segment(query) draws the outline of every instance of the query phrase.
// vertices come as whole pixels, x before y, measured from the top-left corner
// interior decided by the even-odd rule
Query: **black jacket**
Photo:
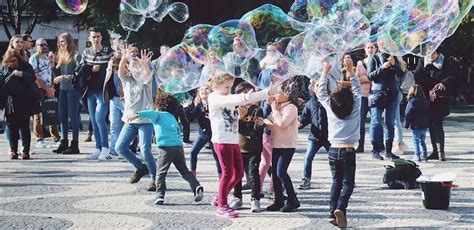
[[[309,124],[311,124],[310,135],[309,133],[308,139],[314,141],[320,141],[325,147],[328,142],[328,123],[326,111],[322,105],[320,104],[315,95],[312,95],[309,101],[306,103],[301,115],[299,117],[299,122],[303,125],[299,129],[303,128]]]
[[[389,55],[383,54],[378,53],[369,59],[367,67],[368,79],[372,81],[371,93],[382,90],[388,90],[389,94],[389,102],[396,99],[396,97],[398,94],[398,84],[397,77],[402,77],[403,73],[399,66],[399,62],[396,62],[395,66],[392,66],[386,69],[383,68],[383,63],[387,61]]]
[[[191,108],[189,107],[185,108],[185,113],[186,117],[190,120],[195,119],[197,119],[199,126],[199,134],[208,137],[212,137],[212,133],[211,128],[209,117],[209,112],[208,107],[201,103]]]
[[[430,106],[427,100],[423,100],[416,98],[413,97],[408,100],[407,106],[405,112],[405,123],[404,127],[406,128],[419,129],[425,129],[429,128],[430,124]]]
[[[35,76],[33,70],[29,64],[21,61],[19,67],[15,69],[23,72],[22,77],[14,76],[11,74],[13,69],[0,68],[0,107],[6,109],[5,112],[7,119],[15,118],[19,116],[24,117],[28,117],[34,114],[35,110],[39,106],[39,102],[35,91],[33,91],[33,87],[37,87],[35,83]]]
[[[258,105],[251,105],[248,109],[247,114],[243,118],[239,120],[239,140],[241,152],[246,153],[260,154],[263,149],[263,131],[265,126],[258,126],[255,122],[258,117],[263,118],[263,112]]]
[[[456,64],[451,58],[445,57],[443,64],[441,69],[439,69],[432,64],[430,64],[425,67],[423,58],[420,58],[418,65],[414,72],[415,80],[416,84],[418,84],[422,87],[426,97],[429,98],[429,91],[433,89],[436,84],[441,83],[446,87],[446,93],[445,97],[435,100],[435,102],[431,102],[431,110],[433,117],[440,117],[449,115],[449,93],[454,87],[454,86],[458,72],[458,68]]]

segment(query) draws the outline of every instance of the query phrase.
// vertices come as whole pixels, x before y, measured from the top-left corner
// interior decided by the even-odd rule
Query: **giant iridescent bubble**
[[[181,2],[175,2],[168,7],[168,11],[171,18],[177,22],[182,23],[186,21],[189,17],[189,10],[187,5]]]
[[[88,4],[88,0],[56,0],[56,3],[61,10],[66,13],[75,15],[80,14],[86,9]]]

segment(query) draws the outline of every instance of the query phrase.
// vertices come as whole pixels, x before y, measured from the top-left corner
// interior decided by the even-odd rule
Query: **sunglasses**
[[[44,47],[48,47],[48,44],[36,44],[39,46]]]

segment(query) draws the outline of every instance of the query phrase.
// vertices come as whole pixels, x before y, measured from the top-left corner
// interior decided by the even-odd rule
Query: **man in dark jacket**
[[[445,140],[443,125],[444,117],[449,115],[449,91],[452,90],[455,79],[458,72],[458,68],[452,59],[446,57],[437,50],[423,58],[421,58],[414,72],[416,83],[422,86],[425,96],[429,98],[431,107],[431,123],[429,129],[433,152],[427,159],[436,159],[445,160],[444,144]]]

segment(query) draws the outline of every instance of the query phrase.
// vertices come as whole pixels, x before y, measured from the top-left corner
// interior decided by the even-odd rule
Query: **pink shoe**
[[[224,207],[217,208],[217,215],[228,218],[235,218],[239,216],[239,213],[235,211],[235,210],[231,208],[227,205],[222,206]]]
[[[218,206],[218,199],[217,195],[215,196],[214,196],[211,202],[211,204],[213,208],[217,208]]]

